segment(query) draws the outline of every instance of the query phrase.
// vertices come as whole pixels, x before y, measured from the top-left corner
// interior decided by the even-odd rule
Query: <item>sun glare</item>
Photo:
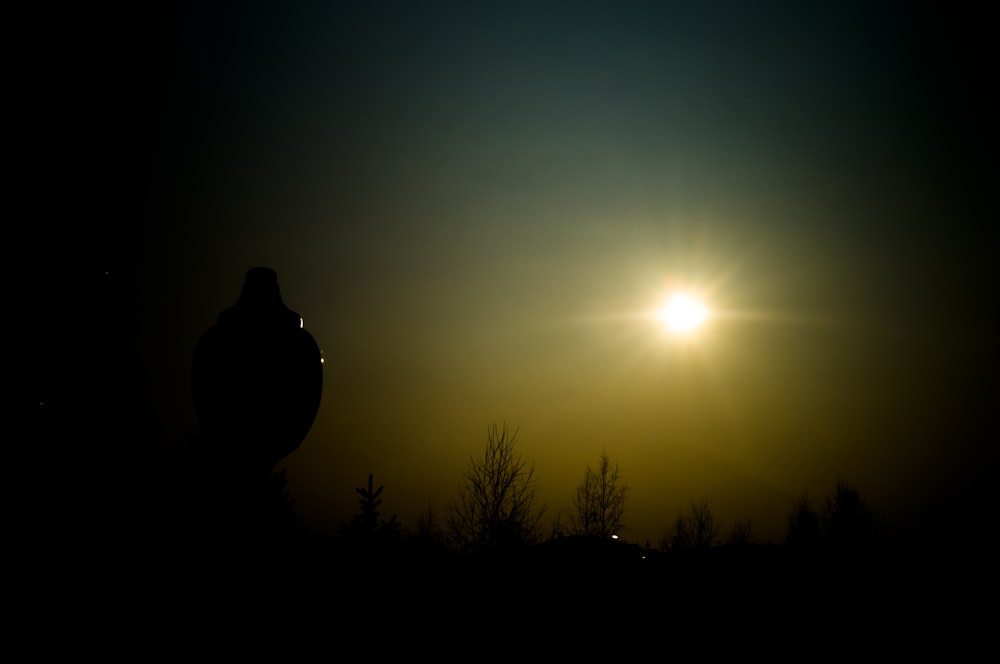
[[[688,294],[680,293],[674,293],[659,311],[659,317],[668,331],[675,334],[688,335],[695,333],[707,320],[709,313],[705,304],[698,298]]]

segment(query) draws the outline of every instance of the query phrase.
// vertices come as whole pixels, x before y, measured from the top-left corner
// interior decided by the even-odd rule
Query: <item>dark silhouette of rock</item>
[[[265,267],[254,267],[247,272],[241,295],[234,305],[220,312],[215,323],[200,337],[192,361],[192,395],[202,437],[209,455],[220,460],[231,471],[245,473],[247,477],[266,477],[278,462],[299,448],[314,421],[321,399],[323,372],[321,352],[313,337],[304,329],[302,318],[283,303],[275,270]]]

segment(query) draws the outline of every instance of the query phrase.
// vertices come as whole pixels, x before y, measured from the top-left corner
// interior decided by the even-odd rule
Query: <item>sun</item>
[[[686,293],[677,292],[671,295],[658,313],[658,317],[669,332],[680,335],[692,335],[702,327],[709,317],[709,310],[703,301],[697,297]]]

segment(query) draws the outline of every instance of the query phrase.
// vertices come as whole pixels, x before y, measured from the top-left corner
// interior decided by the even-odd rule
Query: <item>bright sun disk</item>
[[[668,330],[677,334],[692,334],[701,327],[708,317],[708,309],[702,301],[692,295],[677,293],[670,297],[659,313],[659,317]]]

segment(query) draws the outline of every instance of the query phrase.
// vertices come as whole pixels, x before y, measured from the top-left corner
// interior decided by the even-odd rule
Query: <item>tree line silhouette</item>
[[[92,395],[77,408],[45,402],[35,408],[30,444],[35,468],[43,454],[56,460],[49,485],[37,492],[41,509],[15,530],[22,554],[14,569],[35,570],[31,581],[63,596],[90,597],[116,593],[122,606],[181,600],[191,610],[218,607],[267,613],[276,607],[301,606],[327,594],[353,605],[361,615],[391,607],[419,614],[426,598],[450,598],[454,620],[500,606],[498,597],[538,595],[539,600],[521,608],[544,613],[604,603],[616,605],[648,596],[672,598],[657,611],[673,617],[720,602],[739,607],[748,598],[816,608],[846,596],[924,607],[927,588],[947,593],[956,578],[975,583],[967,549],[955,546],[956,555],[941,557],[951,543],[895,535],[878,511],[849,480],[837,479],[827,494],[815,498],[804,493],[789,506],[783,542],[758,542],[749,515],[737,519],[725,531],[705,496],[695,499],[666,526],[656,547],[627,541],[630,487],[622,470],[606,451],[583,471],[567,510],[554,513],[538,499],[538,477],[518,446],[518,429],[491,422],[482,453],[470,457],[442,514],[429,507],[413,524],[402,523],[391,509],[392,492],[376,481],[375,469],[357,489],[358,511],[329,535],[316,533],[300,524],[284,471],[275,471],[276,462],[298,446],[318,403],[315,391],[308,391],[303,411],[292,403],[294,431],[271,450],[265,438],[255,437],[246,451],[220,418],[210,430],[189,434],[172,464],[135,453],[131,425],[118,419],[110,403]],[[265,299],[246,293],[250,311],[231,310],[223,322],[262,318],[265,305],[282,313],[282,325],[238,342],[256,344],[273,337],[299,339],[306,363],[318,360],[315,346],[302,333],[302,319],[281,304],[272,272],[256,271],[247,283],[265,288]],[[215,394],[231,410],[240,406],[216,385],[200,393],[201,410],[210,409]],[[307,376],[315,390],[321,382],[312,365]],[[247,419],[235,431],[258,435]],[[220,376],[203,363],[199,375]],[[89,436],[96,442],[88,448],[75,444]],[[280,422],[269,422],[266,432],[279,430]],[[252,400],[256,410],[267,402]]]
[[[331,552],[359,557],[434,551],[442,556],[463,557],[513,555],[563,542],[561,551],[586,557],[587,546],[596,542],[625,551],[636,560],[672,553],[689,554],[733,547],[779,547],[796,552],[871,552],[890,543],[889,525],[853,484],[838,478],[827,496],[815,502],[805,493],[795,500],[786,516],[785,539],[780,543],[756,541],[751,517],[736,519],[725,533],[706,496],[693,500],[664,530],[657,547],[628,542],[627,510],[630,488],[619,465],[604,451],[593,468],[588,463],[567,511],[556,514],[548,525],[543,520],[550,507],[539,502],[534,468],[519,451],[517,429],[493,422],[488,428],[483,454],[471,457],[442,518],[429,506],[412,527],[383,512],[384,485],[376,485],[374,473],[370,473],[365,484],[355,488],[359,510],[331,534],[320,535],[299,523],[284,471],[274,472],[255,486],[226,484],[225,477],[197,468],[178,475],[171,523],[182,526],[191,537],[217,536],[240,529],[279,539],[292,535],[328,546]]]

